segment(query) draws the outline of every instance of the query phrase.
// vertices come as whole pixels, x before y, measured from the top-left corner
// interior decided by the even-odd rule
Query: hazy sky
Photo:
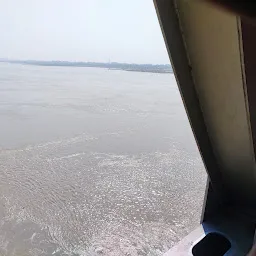
[[[106,62],[111,61],[135,63],[169,63],[169,61],[160,29],[152,0],[0,0],[0,8],[1,12],[0,19],[0,58],[21,59],[54,60],[85,61],[99,61]]]

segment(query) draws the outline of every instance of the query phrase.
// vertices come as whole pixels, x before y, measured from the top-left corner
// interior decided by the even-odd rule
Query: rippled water
[[[0,64],[0,114],[1,118],[0,137],[0,255],[69,255],[78,256],[105,255],[114,256],[161,255],[199,223],[204,193],[206,175],[187,120],[173,75],[112,71],[101,69],[62,67],[44,67]]]

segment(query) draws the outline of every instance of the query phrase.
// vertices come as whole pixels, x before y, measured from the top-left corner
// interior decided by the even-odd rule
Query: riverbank
[[[132,71],[139,72],[160,73],[173,73],[173,71],[170,64],[159,64],[155,65],[151,64],[141,64],[125,63],[111,62],[107,63],[95,62],[81,62],[59,61],[49,61],[27,60],[16,60],[0,59],[0,62],[18,64],[30,65],[45,66],[71,67],[87,67],[104,68],[113,70],[117,70]]]

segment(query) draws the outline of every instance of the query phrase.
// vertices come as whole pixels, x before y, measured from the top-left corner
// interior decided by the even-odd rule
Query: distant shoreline
[[[80,62],[58,61],[47,61],[25,60],[16,60],[0,59],[0,62],[18,64],[30,65],[43,66],[48,66],[69,67],[87,67],[102,68],[106,68],[112,70],[120,70],[138,72],[160,73],[173,73],[173,71],[171,65],[167,64],[161,64],[157,65],[149,64],[134,64],[124,63],[112,62],[108,63],[94,62]]]

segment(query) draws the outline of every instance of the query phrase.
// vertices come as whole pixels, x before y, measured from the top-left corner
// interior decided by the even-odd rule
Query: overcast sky
[[[169,61],[152,0],[0,0],[0,8],[1,12],[0,19],[0,58],[19,59],[54,60],[85,61],[107,62],[111,61],[135,63],[157,63],[162,64],[169,63]]]

